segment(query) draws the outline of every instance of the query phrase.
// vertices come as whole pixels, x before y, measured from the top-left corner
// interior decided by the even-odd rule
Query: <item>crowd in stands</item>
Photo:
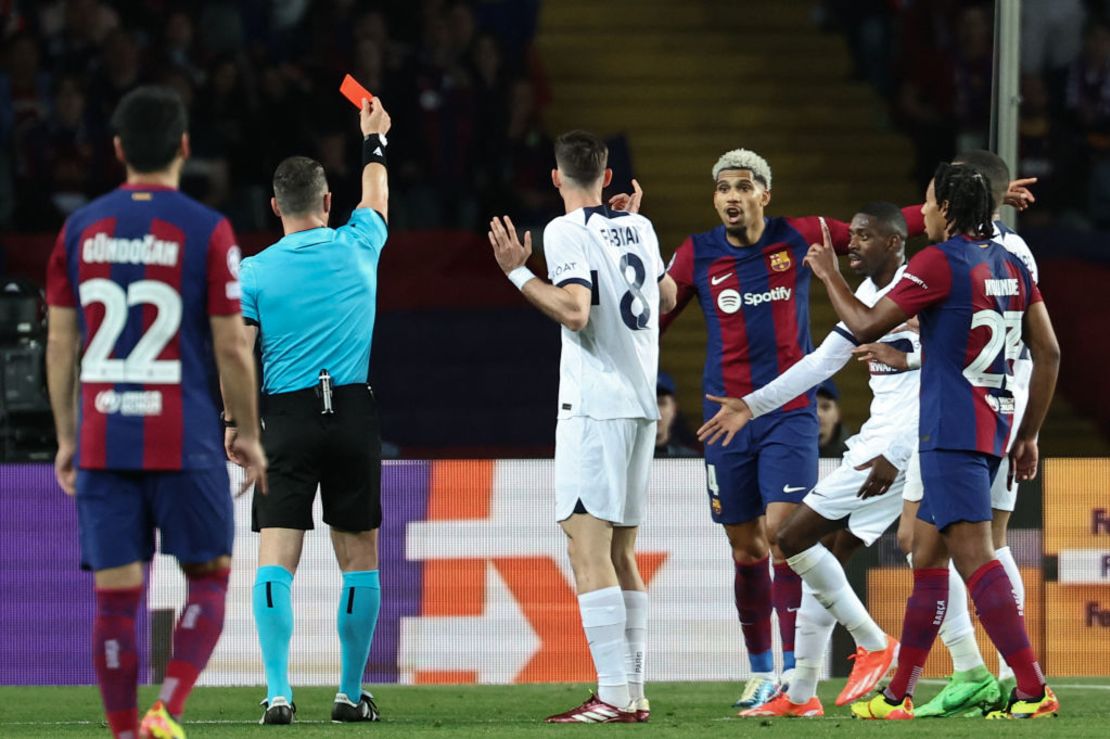
[[[53,231],[75,209],[118,184],[124,175],[111,150],[109,118],[119,98],[137,85],[157,82],[177,89],[189,107],[192,150],[182,188],[228,215],[238,230],[274,229],[275,221],[269,211],[269,181],[278,162],[292,154],[312,155],[325,165],[336,200],[333,222],[345,218],[358,198],[359,157],[357,115],[337,91],[342,76],[349,72],[386,103],[394,122],[390,148],[392,228],[478,228],[493,211],[519,213],[521,225],[541,224],[560,210],[549,180],[551,142],[539,115],[549,94],[531,48],[540,0],[413,0],[404,3],[346,0],[5,0],[0,18],[0,230]]]
[[[859,77],[869,82],[888,99],[891,122],[913,137],[917,149],[913,175],[924,186],[938,161],[950,159],[956,151],[988,146],[993,56],[994,2],[985,0],[823,0],[819,7],[818,22],[848,38]],[[1110,228],[1110,0],[1023,0],[1021,34],[1020,176],[1037,176],[1037,207],[1022,217],[1026,225],[1055,223],[1103,229]]]
[[[549,181],[551,140],[540,115],[550,95],[532,46],[541,0],[194,0],[1,0],[0,12],[0,230],[51,232],[69,213],[117,184],[123,175],[111,149],[109,117],[120,96],[141,83],[162,83],[178,89],[190,108],[192,147],[184,189],[229,215],[238,230],[273,229],[268,203],[270,175],[281,158],[298,152],[323,161],[337,199],[335,219],[345,218],[358,195],[357,120],[335,90],[348,71],[388,104],[395,123],[390,154],[393,193],[391,227],[481,229],[488,213],[510,212],[519,226],[538,226],[560,211]],[[990,119],[994,3],[989,0],[819,0],[818,22],[847,35],[859,75],[888,99],[891,122],[914,138],[917,153],[911,174],[923,185],[936,163],[961,150],[986,146]],[[1039,177],[1037,206],[1025,221],[1110,228],[1110,0],[1023,0],[1020,174]]]

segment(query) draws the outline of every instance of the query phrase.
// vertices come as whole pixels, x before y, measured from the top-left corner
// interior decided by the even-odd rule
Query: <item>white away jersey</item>
[[[1032,361],[1028,350],[1022,342],[1019,358],[1014,361],[1012,371],[1013,383],[1010,387],[1015,403],[1012,427],[1015,432],[1019,428],[1028,403],[1029,385],[1032,373]],[[1000,221],[995,221],[992,240],[1001,243],[1005,249],[1020,259],[1028,270],[1034,283],[1039,283],[1039,272],[1033,255],[1023,238]],[[1012,446],[1015,434],[1011,434],[1010,446]]]
[[[862,464],[882,454],[899,469],[904,469],[917,445],[920,378],[920,370],[901,371],[879,362],[870,362],[869,367],[871,388],[873,395],[869,417],[858,433],[845,442],[849,449],[844,458],[853,465]],[[858,343],[845,326],[840,322],[821,345],[774,381],[744,398],[756,417],[771,411],[833,375],[852,358],[852,351]],[[903,324],[877,340],[906,353],[920,349],[919,333]],[[905,269],[903,264],[886,287],[879,289],[867,278],[856,291],[856,297],[867,306],[873,306],[900,280]]]
[[[586,416],[596,419],[634,418],[657,419],[656,383],[658,367],[659,307],[658,281],[666,274],[652,223],[641,215],[609,210],[605,205],[576,210],[552,220],[545,229],[543,241],[549,279],[558,287],[576,283],[593,289],[588,325],[578,333],[563,326],[558,418]]]

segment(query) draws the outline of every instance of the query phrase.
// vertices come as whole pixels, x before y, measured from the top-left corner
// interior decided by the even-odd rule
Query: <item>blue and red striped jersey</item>
[[[47,270],[47,299],[50,306],[76,308],[82,343],[78,431],[78,466],[87,469],[177,470],[222,464],[223,441],[215,397],[218,386],[209,317],[240,312],[238,269],[240,254],[231,226],[223,216],[172,188],[125,185],[71,214],[59,234]]]
[[[802,264],[811,243],[822,241],[820,217],[765,217],[765,229],[758,243],[738,248],[727,241],[724,225],[689,237],[676,250],[668,271],[678,286],[678,303],[675,310],[661,318],[664,330],[691,299],[697,297],[706,320],[708,340],[702,387],[709,394],[743,397],[771,382],[813,349],[809,321],[809,290],[812,272]],[[826,218],[836,252],[845,254],[850,238],[848,223]],[[911,236],[924,231],[919,205],[903,208]],[[781,406],[780,413],[808,407],[814,402],[813,389]]]
[[[972,240],[960,235],[938,245],[927,247],[912,258],[901,280],[886,296],[909,316],[919,316],[923,357],[920,399],[920,450],[947,449],[975,451],[1000,457],[1006,454],[1014,415],[1013,364],[1020,354],[1024,312],[1029,306],[1043,299],[1025,264],[999,242]]]

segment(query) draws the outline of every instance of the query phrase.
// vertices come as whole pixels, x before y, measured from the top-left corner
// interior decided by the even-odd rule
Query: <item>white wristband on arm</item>
[[[918,350],[906,354],[907,369],[912,370],[920,369],[922,365],[921,358],[921,352]]]
[[[516,286],[518,290],[523,290],[524,285],[535,276],[533,272],[525,266],[521,266],[516,268],[507,274],[508,279]]]

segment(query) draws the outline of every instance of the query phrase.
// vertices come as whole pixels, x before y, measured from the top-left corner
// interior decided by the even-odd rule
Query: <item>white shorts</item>
[[[996,476],[992,482],[991,493],[991,505],[992,509],[1012,512],[1016,505],[1018,486],[1016,479],[1010,484],[1006,484],[1011,463],[1007,454],[1001,459]]]
[[[991,488],[991,508],[1011,512],[1016,507],[1017,489],[1017,481],[1007,486],[1007,480],[1009,468],[1009,456],[1002,458]],[[923,486],[921,478],[919,457],[917,451],[912,454],[907,467],[905,485],[903,491],[903,500],[910,502],[921,502],[923,495]]]
[[[921,475],[919,454],[916,448],[912,454],[908,462],[905,472],[905,480],[902,497],[904,501],[911,502],[920,502],[923,497],[923,484]]]
[[[816,487],[804,497],[802,503],[826,519],[832,521],[848,518],[847,526],[849,531],[869,546],[900,516],[902,509],[902,493],[905,481],[905,474],[900,472],[886,493],[866,499],[858,498],[859,491],[870,474],[870,469],[856,470],[850,463],[844,462],[834,471],[819,481]]]
[[[618,526],[639,526],[644,518],[648,480],[655,449],[656,421],[645,419],[614,419],[600,420],[579,416],[557,421],[555,464],[556,521],[566,520],[574,513],[579,501],[590,515]]]

